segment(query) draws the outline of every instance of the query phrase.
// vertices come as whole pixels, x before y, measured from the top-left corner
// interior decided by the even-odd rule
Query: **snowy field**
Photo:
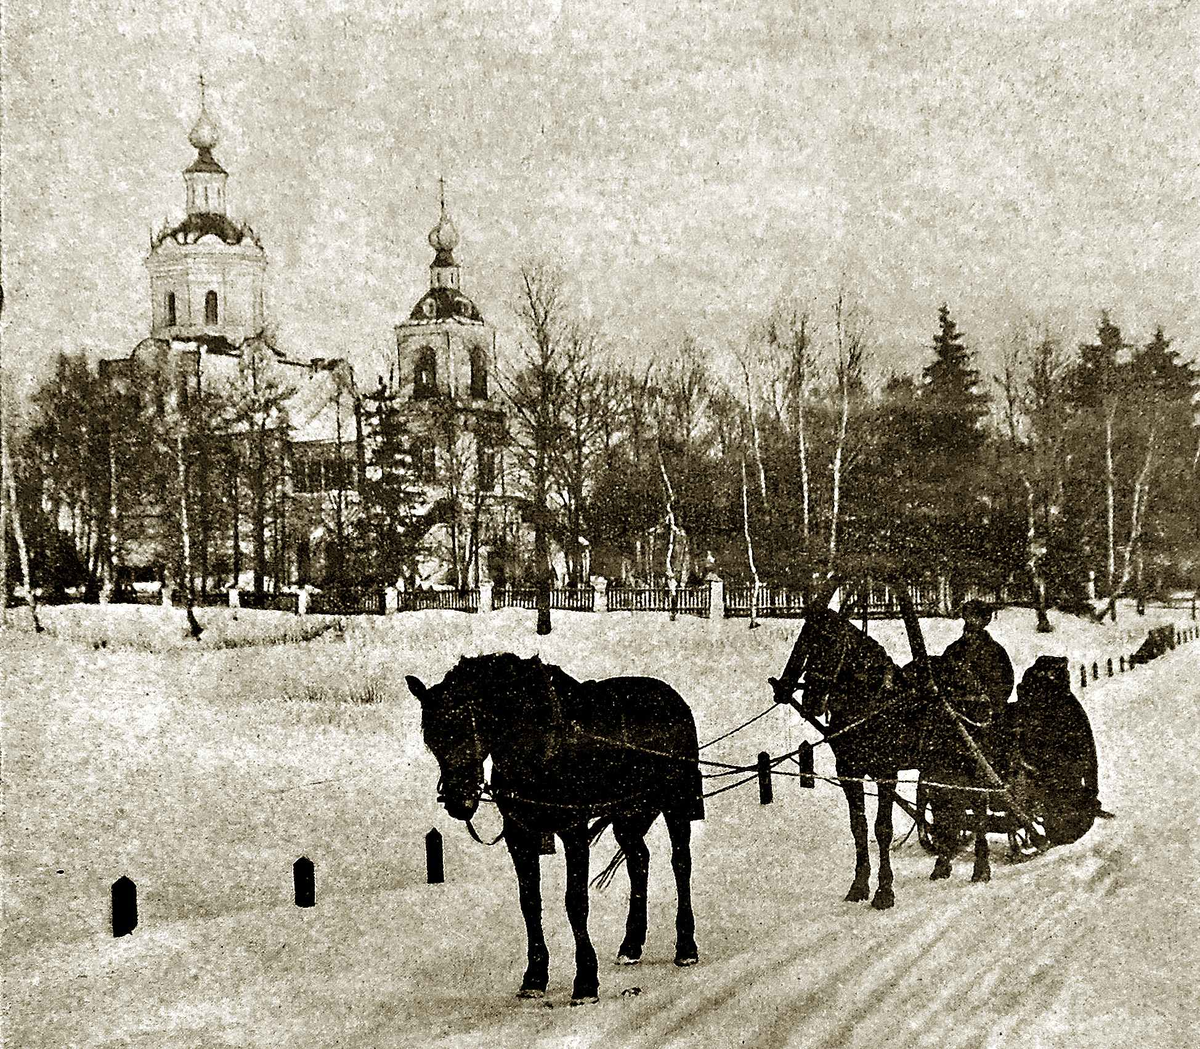
[[[1200,869],[1197,755],[1200,742],[1200,642],[1081,692],[1098,742],[1102,801],[1118,818],[1100,822],[1080,841],[1018,866],[1006,863],[1003,839],[993,837],[993,881],[970,885],[970,859],[959,859],[951,882],[929,883],[932,861],[912,839],[895,853],[897,907],[885,913],[841,901],[852,877],[853,853],[841,791],[776,777],[774,805],[761,806],[753,783],[709,800],[707,821],[694,825],[694,886],[701,964],[683,971],[672,965],[674,893],[664,826],[652,829],[650,934],[642,965],[611,965],[623,930],[626,876],[592,897],[591,932],[601,958],[601,1003],[568,1009],[573,948],[564,912],[561,853],[542,862],[552,982],[544,1002],[517,1001],[525,943],[507,851],[479,846],[435,804],[436,765],[419,740],[419,709],[402,682],[406,672],[437,682],[461,655],[499,650],[538,654],[580,678],[644,672],[671,682],[694,707],[702,743],[771,705],[766,678],[782,668],[799,623],[706,622],[655,615],[556,613],[552,636],[536,638],[533,613],[424,613],[350,621],[305,641],[320,618],[206,609],[204,641],[187,641],[182,612],[139,607],[45,609],[48,634],[0,630],[3,707],[4,1045],[20,1049],[73,1047],[621,1047],[1191,1046],[1200,1030]],[[1003,610],[991,626],[1021,674],[1039,653],[1069,654],[1078,691],[1078,665],[1133,652],[1153,624],[1190,625],[1185,611],[1123,609],[1119,623],[1099,626],[1055,615],[1055,634],[1035,635],[1031,611]],[[783,707],[704,755],[746,765],[760,749],[781,754],[812,732]],[[138,882],[140,925],[130,937],[110,936],[109,885],[123,873]],[[317,907],[293,906],[291,863],[304,854],[316,863]],[[446,836],[446,884],[425,885],[424,836],[434,826]],[[955,621],[924,621],[929,651],[938,652],[960,631]],[[871,624],[896,658],[909,658],[901,623]],[[598,869],[615,847],[607,834],[592,855]],[[494,809],[476,819],[482,834],[498,830]],[[828,748],[817,749],[817,771],[831,772]],[[910,822],[897,812],[898,838]]]

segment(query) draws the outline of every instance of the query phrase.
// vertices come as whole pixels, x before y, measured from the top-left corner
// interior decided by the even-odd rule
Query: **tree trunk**
[[[539,407],[537,445],[535,451],[535,504],[534,511],[535,537],[535,560],[537,577],[537,620],[536,633],[540,636],[549,635],[552,630],[549,549],[546,518],[547,460],[547,428],[544,422],[545,405]]]
[[[6,425],[3,419],[3,407],[0,403],[0,627],[7,626],[8,592],[8,548],[7,544],[8,514],[8,502],[6,494],[8,470],[7,444],[5,435]],[[0,399],[4,392],[0,387]]]
[[[183,567],[183,586],[187,619],[191,636],[198,641],[203,629],[197,621],[194,611],[194,593],[190,527],[188,507],[188,494],[187,475],[182,432],[177,428],[175,439],[175,455],[179,486],[181,543]]]
[[[37,611],[37,601],[32,579],[28,552],[22,527],[15,483],[8,451],[6,439],[0,441],[0,470],[3,474],[5,487],[8,496],[14,534],[16,541],[29,605],[36,633],[44,632]],[[5,430],[0,423],[0,438],[6,438]]]
[[[1107,524],[1107,586],[1109,595],[1113,595],[1115,572],[1115,471],[1113,451],[1113,430],[1115,418],[1115,407],[1106,407],[1105,412]],[[1113,606],[1115,622],[1115,602]]]
[[[1156,424],[1151,426],[1147,441],[1146,455],[1133,488],[1129,539],[1124,547],[1122,572],[1119,581],[1109,597],[1108,603],[1097,618],[1102,621],[1109,613],[1116,622],[1116,597],[1127,589],[1134,567],[1134,552],[1140,547],[1145,508],[1148,498],[1150,481],[1154,462],[1156,435]]]
[[[1046,582],[1041,570],[1041,561],[1045,551],[1037,538],[1034,488],[1028,478],[1022,475],[1022,480],[1026,488],[1027,500],[1027,542],[1028,566],[1033,594],[1037,623],[1036,630],[1040,633],[1053,632],[1053,627],[1048,617],[1046,605]]]
[[[750,621],[749,628],[754,629],[758,627],[757,614],[760,583],[755,562],[753,544],[751,535],[748,505],[748,488],[745,461],[744,456],[741,463],[743,516],[744,532],[747,548],[749,568],[751,572],[752,582],[750,606]]]
[[[673,562],[674,541],[676,529],[676,521],[674,511],[674,498],[673,491],[666,467],[660,441],[657,448],[660,468],[666,494],[666,520],[668,528],[668,535],[665,562],[671,622],[676,620],[678,607],[677,582],[674,571]]]

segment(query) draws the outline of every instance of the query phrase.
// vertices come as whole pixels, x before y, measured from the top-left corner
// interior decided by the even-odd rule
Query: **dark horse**
[[[519,992],[522,997],[541,997],[547,987],[549,958],[541,923],[540,857],[544,840],[553,833],[562,839],[567,869],[566,910],[576,942],[572,1004],[595,1001],[598,991],[597,959],[587,931],[590,842],[609,822],[629,867],[630,901],[625,935],[617,960],[628,965],[640,960],[646,934],[649,851],[643,839],[655,818],[663,812],[669,832],[678,897],[675,964],[685,967],[698,961],[690,892],[690,821],[704,817],[695,722],[686,702],[664,682],[643,676],[579,682],[555,666],[505,653],[461,659],[440,684],[429,687],[413,676],[405,680],[421,703],[423,738],[440,765],[439,799],[453,818],[469,822],[482,798],[485,758],[492,758],[490,791],[503,817],[503,833],[517,874],[519,899],[528,934],[528,961]]]
[[[779,680],[770,679],[778,702],[794,702],[794,692],[802,690],[801,713],[827,734],[848,806],[856,853],[855,876],[845,900],[862,901],[869,897],[870,866],[863,777],[874,779],[879,793],[874,833],[879,847],[879,880],[871,905],[880,910],[894,905],[893,878],[889,852],[893,836],[892,814],[899,770],[917,769],[933,783],[945,785],[928,790],[934,814],[934,844],[938,854],[931,880],[948,878],[958,842],[957,828],[967,823],[975,830],[975,862],[972,881],[990,881],[986,827],[988,786],[942,698],[971,718],[971,735],[986,750],[990,744],[986,698],[973,674],[960,664],[942,657],[920,660],[899,669],[880,644],[860,630],[843,614],[820,606],[807,611],[805,623]]]

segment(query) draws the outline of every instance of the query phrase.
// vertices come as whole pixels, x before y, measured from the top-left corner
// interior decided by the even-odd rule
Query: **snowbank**
[[[696,826],[694,883],[702,964],[684,972],[672,966],[673,889],[662,825],[651,832],[651,926],[645,962],[635,969],[603,967],[600,1005],[566,1010],[572,963],[560,857],[543,863],[546,924],[552,959],[549,1006],[515,1000],[525,945],[507,853],[478,846],[435,805],[436,766],[419,741],[419,712],[402,681],[406,673],[437,681],[461,655],[503,649],[542,656],[581,677],[650,672],[674,684],[694,707],[703,742],[769,706],[766,677],[781,670],[799,624],[715,622],[661,616],[556,614],[553,634],[537,638],[532,613],[509,609],[488,616],[433,612],[347,620],[345,629],[305,643],[279,643],[300,620],[281,614],[204,609],[205,639],[187,640],[181,613],[143,607],[46,609],[52,636],[1,630],[4,776],[5,1043],[17,1046],[671,1046],[1116,1045],[1184,1046],[1193,1042],[1200,941],[1195,754],[1200,743],[1200,644],[1185,645],[1144,668],[1095,683],[1082,695],[1098,739],[1103,802],[1118,813],[1075,844],[1019,866],[996,862],[991,885],[969,885],[967,862],[949,884],[926,881],[932,862],[912,841],[895,853],[897,908],[884,914],[841,902],[854,865],[842,798],[831,786],[803,792],[792,778],[776,781],[776,804],[762,807],[752,786],[710,799],[708,820]],[[1129,652],[1169,611],[1138,617],[1124,609],[1117,625],[1055,617],[1055,634],[1035,635],[1030,611],[1003,610],[991,625],[1020,672],[1042,652],[1068,655],[1074,666]],[[705,755],[738,763],[792,748],[809,730],[781,707]],[[593,896],[591,930],[602,959],[613,956],[623,927],[625,880]],[[108,887],[123,873],[139,884],[140,923],[133,936],[111,939]],[[291,863],[302,854],[316,862],[318,906],[302,911],[291,905]],[[425,886],[423,838],[436,825],[446,837],[446,885]],[[902,661],[908,652],[901,623],[871,623],[871,631]],[[940,651],[959,631],[955,621],[924,621],[929,650]],[[596,863],[608,860],[611,837],[597,847]]]

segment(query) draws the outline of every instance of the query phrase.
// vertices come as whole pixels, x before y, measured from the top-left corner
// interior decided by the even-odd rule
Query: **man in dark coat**
[[[980,600],[969,600],[961,607],[964,626],[962,635],[948,646],[943,654],[947,658],[964,665],[974,673],[989,700],[994,717],[1002,719],[1014,685],[1014,671],[1010,658],[1002,645],[989,635],[986,629],[992,618],[992,610]]]

